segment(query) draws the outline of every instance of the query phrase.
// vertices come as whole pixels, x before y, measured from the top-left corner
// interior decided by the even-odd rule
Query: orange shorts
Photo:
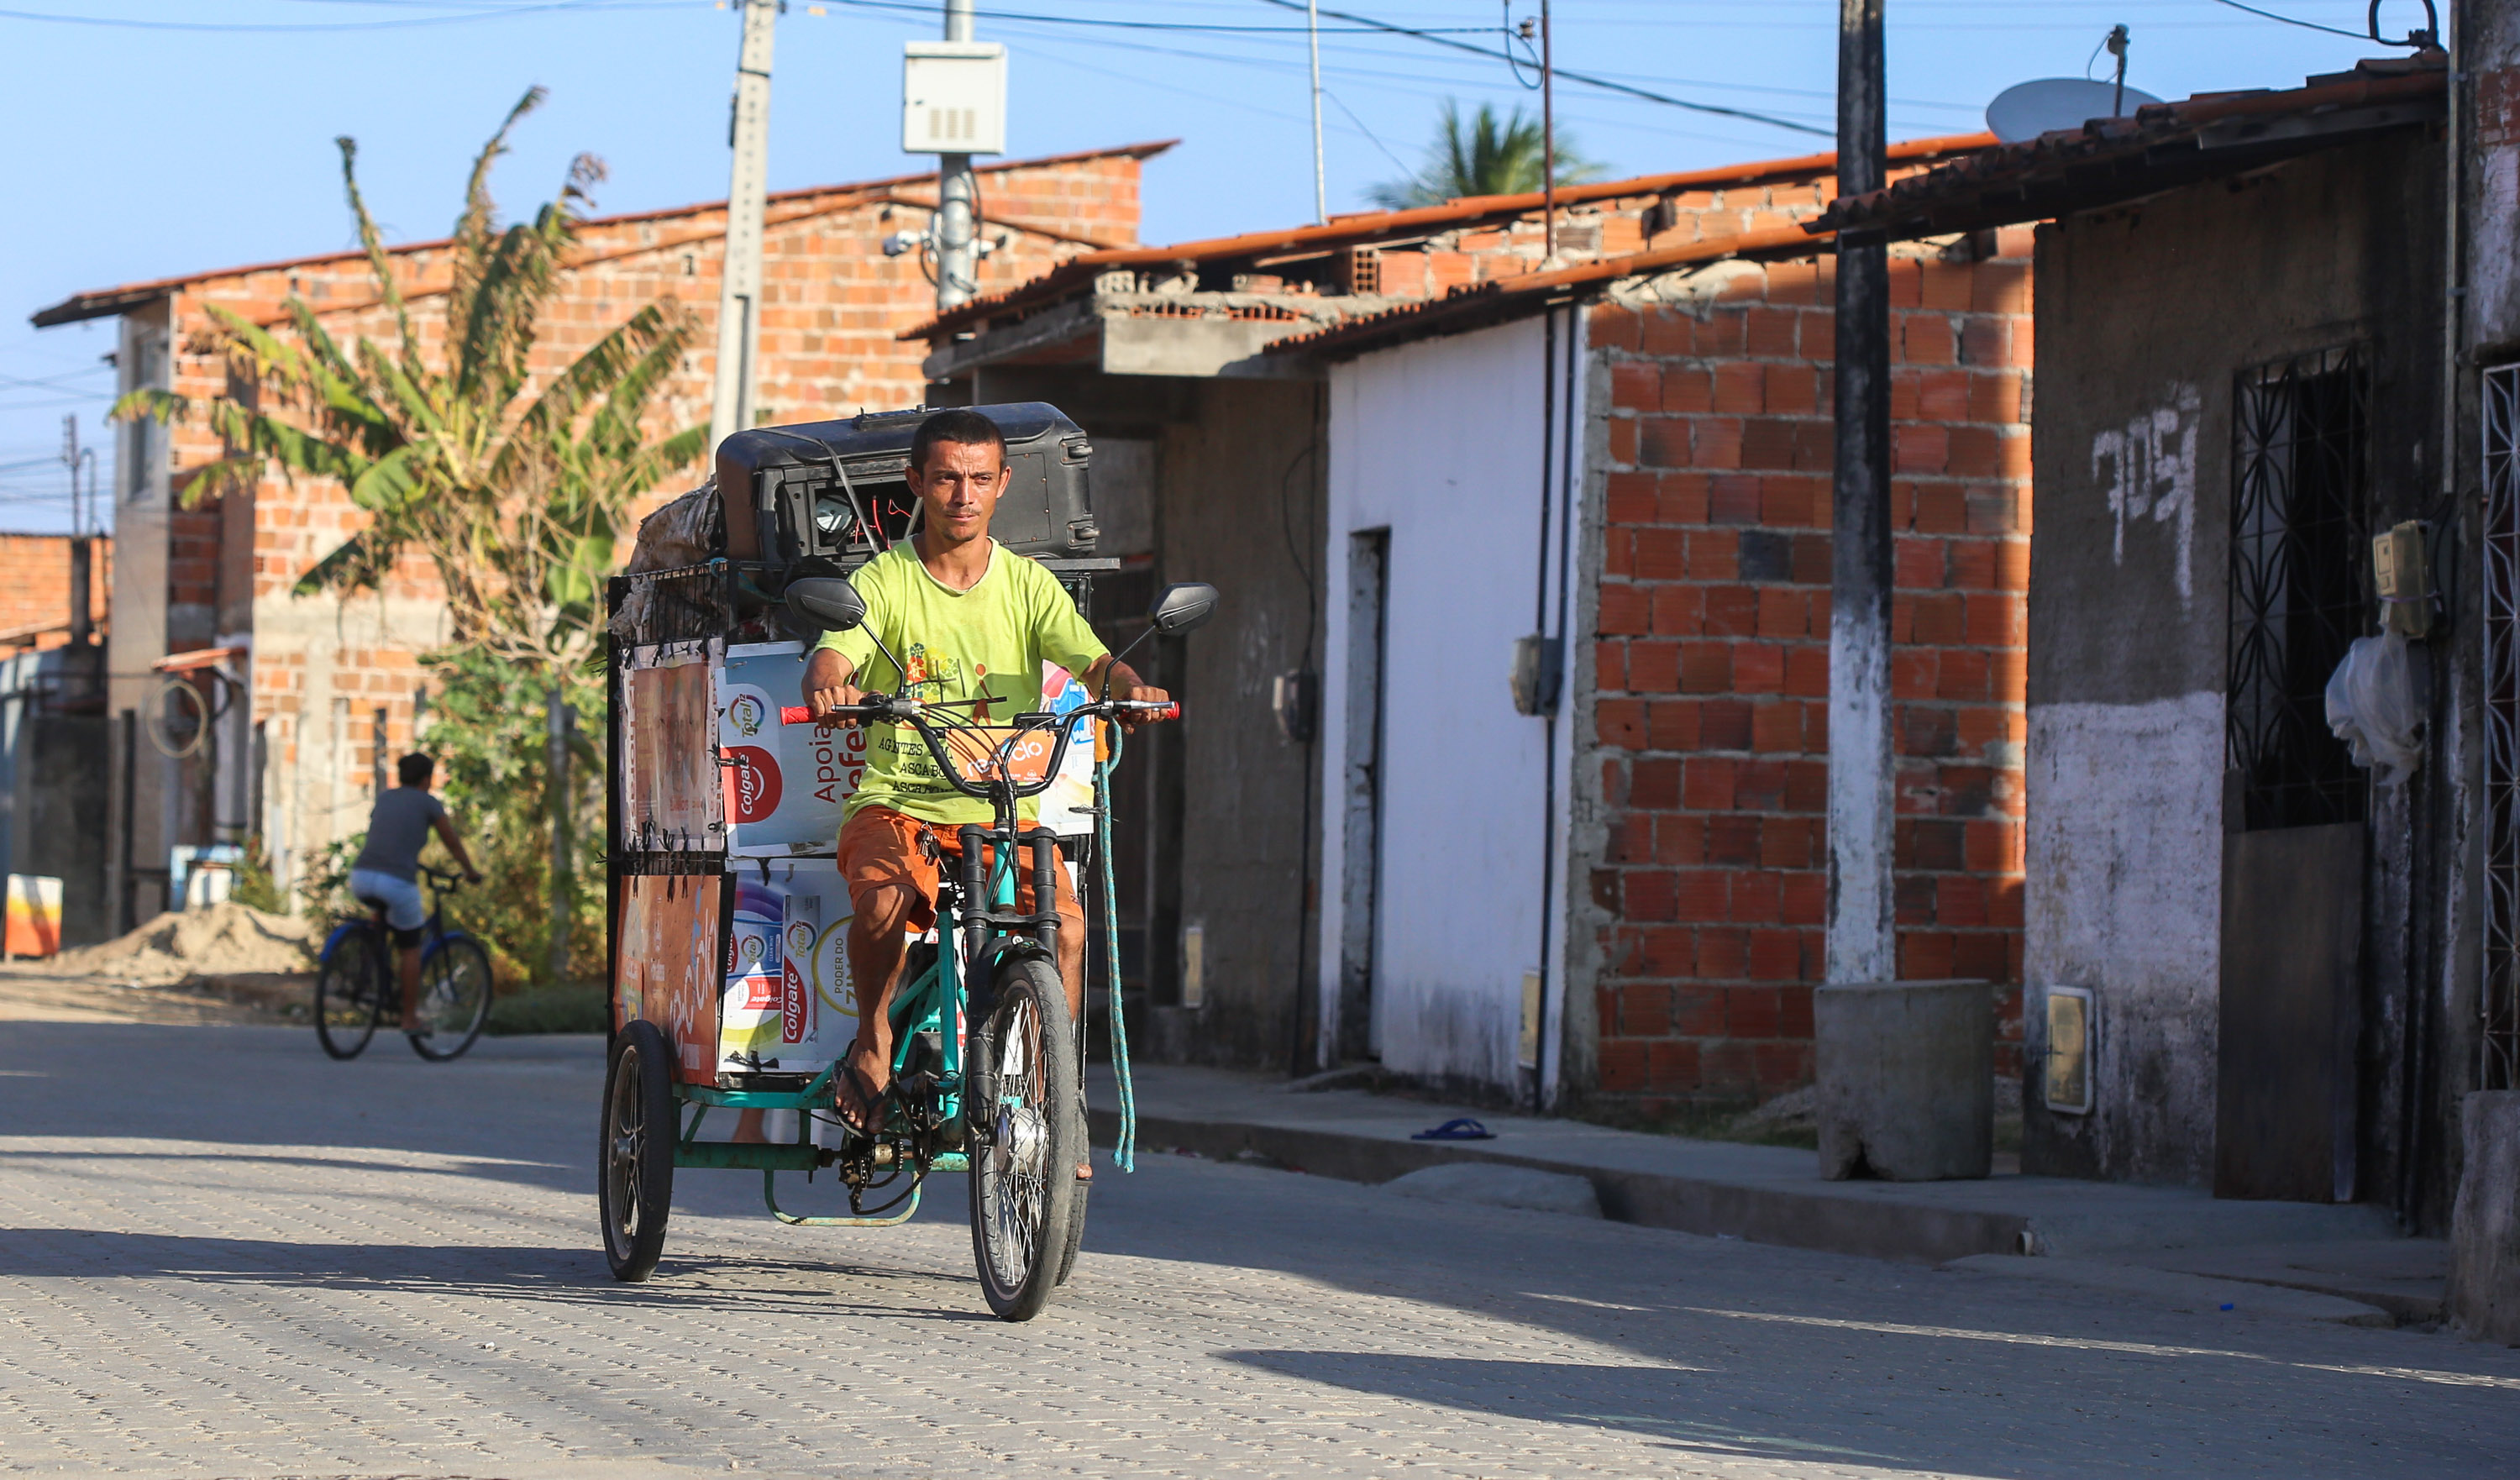
[[[935,903],[945,864],[930,859],[920,843],[922,832],[934,839],[940,859],[959,859],[961,853],[960,825],[926,822],[881,806],[867,806],[846,820],[837,838],[837,864],[855,909],[864,910],[864,896],[879,887],[909,886],[918,898],[908,922],[911,928],[923,931],[935,925]],[[1055,908],[1060,919],[1063,941],[1084,941],[1084,917],[1065,867],[1055,869]],[[1033,911],[1029,846],[1019,850],[1016,875],[1016,908],[1027,913]]]

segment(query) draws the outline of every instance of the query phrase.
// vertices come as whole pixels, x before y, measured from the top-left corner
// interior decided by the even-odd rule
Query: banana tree
[[[211,324],[190,348],[224,357],[265,394],[193,401],[167,391],[136,390],[116,403],[115,417],[202,418],[228,451],[181,476],[178,493],[190,505],[229,487],[249,487],[268,471],[338,480],[371,521],[309,568],[295,586],[300,595],[377,590],[406,554],[428,558],[446,593],[452,646],[553,675],[585,662],[602,620],[600,595],[632,501],[703,453],[705,426],[649,440],[646,416],[695,336],[696,320],[669,297],[645,305],[558,373],[538,377],[530,367],[540,323],[564,271],[589,189],[604,177],[602,161],[583,154],[573,160],[561,194],[526,222],[496,228],[486,180],[514,126],[545,99],[539,86],[525,93],[473,161],[451,247],[452,279],[445,292],[442,364],[424,356],[401,282],[356,183],[354,140],[338,138],[344,187],[382,308],[394,322],[390,343],[363,337],[345,348],[296,295],[285,304],[290,334],[276,333],[217,305],[204,305]]]

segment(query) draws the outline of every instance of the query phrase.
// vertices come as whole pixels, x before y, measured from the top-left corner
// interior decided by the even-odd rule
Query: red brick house
[[[363,826],[380,758],[409,747],[426,682],[418,657],[442,639],[443,600],[425,561],[407,560],[381,596],[347,603],[292,596],[294,581],[364,520],[338,485],[275,479],[195,509],[178,508],[169,491],[187,469],[219,455],[217,440],[201,424],[121,427],[115,504],[110,704],[116,717],[137,713],[161,682],[152,669],[169,654],[197,653],[210,684],[242,695],[195,757],[169,761],[118,731],[131,762],[130,851],[119,867],[137,886],[132,912],[148,916],[171,846],[262,837],[285,886],[311,851]],[[925,393],[919,351],[896,337],[934,309],[917,255],[885,256],[883,238],[923,223],[935,201],[932,174],[781,192],[768,201],[758,389],[765,416],[797,421],[919,403]],[[34,315],[38,327],[117,316],[121,391],[152,385],[199,398],[235,393],[224,365],[196,342],[213,302],[266,326],[283,326],[289,296],[305,298],[336,338],[392,336],[361,253],[337,252],[84,292]],[[536,353],[541,368],[555,371],[650,300],[671,296],[702,320],[700,343],[655,409],[657,433],[707,422],[725,222],[723,202],[589,220]],[[1160,143],[986,165],[984,287],[1017,283],[1085,250],[1130,246],[1137,236],[1141,162],[1170,146]],[[447,286],[448,243],[424,241],[391,250],[417,333],[433,345],[443,329],[430,301]]]
[[[70,535],[0,533],[0,650],[56,648],[70,641],[73,543]],[[104,629],[110,606],[111,538],[100,536],[90,539],[89,615],[99,633]]]

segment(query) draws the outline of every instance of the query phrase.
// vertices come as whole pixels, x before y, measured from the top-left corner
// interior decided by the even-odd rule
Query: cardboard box
[[[730,852],[745,858],[833,854],[845,803],[864,777],[867,739],[860,729],[780,723],[780,708],[798,702],[804,666],[803,644],[787,643],[731,646],[715,677],[715,706]]]

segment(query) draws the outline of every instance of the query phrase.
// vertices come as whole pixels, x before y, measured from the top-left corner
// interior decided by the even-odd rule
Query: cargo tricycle
[[[630,573],[610,582],[608,825],[611,1023],[598,1159],[598,1199],[607,1258],[616,1279],[645,1280],[659,1263],[677,1169],[759,1170],[769,1212],[790,1226],[885,1227],[909,1221],[932,1173],[968,1173],[970,1230],[982,1291],[992,1312],[1015,1322],[1035,1316],[1071,1272],[1086,1219],[1084,1038],[1058,972],[1054,869],[1078,869],[1077,894],[1099,896],[1119,1093],[1128,1094],[1110,894],[1108,773],[1121,752],[1118,723],[1170,716],[1178,707],[1107,699],[1050,667],[1036,710],[985,717],[923,697],[914,686],[820,719],[796,704],[805,655],[823,633],[857,626],[866,609],[847,574],[917,526],[902,475],[918,411],[741,432],[722,444],[713,480],[645,523]],[[852,909],[833,855],[842,809],[862,775],[868,725],[907,729],[959,789],[991,803],[993,824],[960,828],[961,857],[940,882],[935,925],[913,939],[893,1005],[894,1073],[868,1133],[839,1115],[834,1078],[858,1029],[845,942]],[[1052,406],[982,406],[1006,433],[1011,476],[990,527],[1005,553],[1044,561],[1089,615],[1093,581],[1120,563],[1094,558],[1087,437]],[[1186,632],[1212,613],[1217,593],[1196,584],[1169,587],[1152,602],[1144,635]],[[848,1211],[803,1214],[780,1203],[779,1174],[830,1175]],[[1019,870],[1036,909],[1017,909]],[[1038,798],[1039,823],[1021,821],[1023,803]]]

